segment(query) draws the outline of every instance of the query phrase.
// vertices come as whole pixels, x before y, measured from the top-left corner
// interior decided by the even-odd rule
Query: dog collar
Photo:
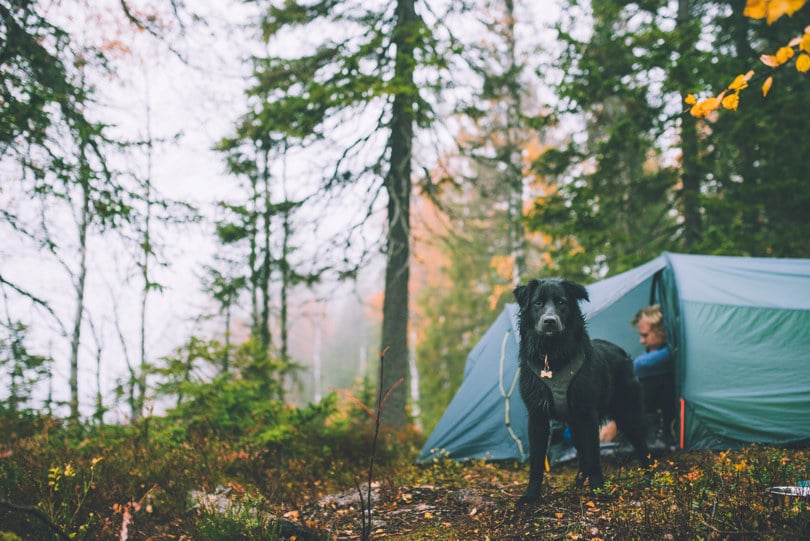
[[[568,382],[577,373],[584,363],[584,355],[579,354],[569,363],[560,368],[560,372],[562,372],[561,376]],[[524,361],[520,363],[525,365],[530,369],[532,373],[542,380],[544,379],[548,380],[552,379],[554,374],[550,366],[548,359],[548,355],[546,352],[544,359],[544,364],[543,369],[539,370],[533,365],[531,363]]]

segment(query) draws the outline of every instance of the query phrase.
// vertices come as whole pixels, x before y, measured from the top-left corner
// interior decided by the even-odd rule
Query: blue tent
[[[591,301],[582,304],[591,337],[614,341],[635,357],[643,351],[630,321],[638,308],[654,302],[661,303],[667,325],[668,340],[676,361],[676,390],[680,409],[679,446],[686,449],[735,447],[750,442],[784,445],[810,442],[810,260],[689,255],[665,253],[646,264],[587,286]],[[467,358],[463,382],[417,458],[418,463],[442,456],[455,459],[528,460],[527,413],[518,392],[518,361],[517,306],[509,303]]]

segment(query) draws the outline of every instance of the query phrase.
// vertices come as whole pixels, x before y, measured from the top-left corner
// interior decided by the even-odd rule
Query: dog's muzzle
[[[563,327],[560,318],[554,315],[545,315],[538,320],[537,331],[544,334],[553,334],[561,332]]]

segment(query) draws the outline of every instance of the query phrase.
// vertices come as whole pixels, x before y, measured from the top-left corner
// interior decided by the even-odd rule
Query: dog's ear
[[[528,284],[524,285],[520,285],[515,288],[513,292],[514,296],[520,307],[524,307],[527,306],[530,300],[532,288],[537,286],[540,281],[536,280],[531,280]]]
[[[525,285],[519,285],[514,289],[513,293],[515,298],[517,302],[520,307],[524,307],[528,301],[529,293],[529,286]]]
[[[562,284],[565,289],[567,295],[579,301],[589,301],[589,296],[587,291],[585,287],[577,283],[571,282],[563,279]]]

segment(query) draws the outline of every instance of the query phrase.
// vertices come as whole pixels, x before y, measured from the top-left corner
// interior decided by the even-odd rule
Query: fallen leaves
[[[606,475],[613,483],[606,491],[608,495],[574,487],[576,465],[559,466],[550,472],[541,503],[535,506],[516,507],[515,502],[526,486],[526,468],[485,463],[467,464],[459,475],[456,464],[448,465],[454,476],[434,470],[390,478],[376,486],[372,518],[372,536],[376,541],[438,538],[450,541],[471,541],[529,539],[577,539],[585,541],[636,538],[652,539],[711,538],[718,531],[751,531],[766,538],[772,533],[795,532],[810,520],[807,510],[784,509],[774,513],[764,492],[758,489],[752,478],[752,472],[783,470],[807,479],[808,451],[749,451],[741,452],[676,454],[657,461],[649,472],[614,460],[605,460]],[[309,504],[298,505],[299,520],[328,532],[334,541],[353,541],[359,538],[359,500],[348,497],[350,492],[324,497],[313,497]],[[729,514],[740,517],[733,527],[723,521]],[[686,508],[680,503],[684,498],[692,503]],[[737,486],[740,490],[728,491],[729,486]]]

